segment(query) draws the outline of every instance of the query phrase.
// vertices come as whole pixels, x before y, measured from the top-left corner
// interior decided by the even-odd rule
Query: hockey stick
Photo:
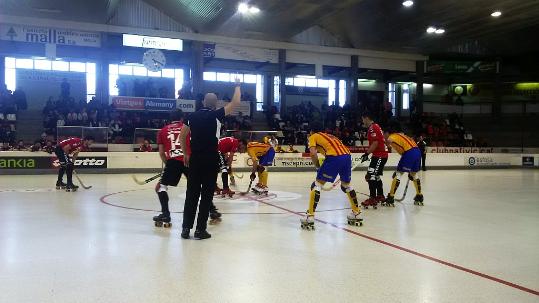
[[[241,192],[239,193],[242,197],[243,196],[250,192],[251,187],[254,180],[251,180],[247,189],[245,192]]]
[[[137,184],[142,185],[146,184],[162,176],[162,173],[160,173],[147,179],[143,181],[138,180],[135,175],[132,175],[133,180],[137,183]]]
[[[404,200],[406,196],[407,191],[409,184],[410,179],[408,177],[407,181],[402,197],[399,199],[395,198],[395,201],[400,202]]]
[[[87,190],[88,189],[92,188],[92,186],[87,186],[83,183],[81,179],[78,175],[74,169],[73,173],[82,187]]]

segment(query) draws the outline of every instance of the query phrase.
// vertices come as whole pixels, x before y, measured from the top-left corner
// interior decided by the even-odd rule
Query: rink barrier
[[[83,173],[151,173],[158,172],[163,168],[158,152],[145,153],[141,152],[88,152],[79,154],[75,168]],[[539,167],[539,154],[476,153],[433,153],[427,155],[427,169],[471,169]],[[59,164],[55,157],[43,152],[0,152],[0,175],[19,174],[48,174],[55,173]],[[315,171],[311,160],[308,154],[296,153],[276,155],[273,167],[269,168],[272,171]],[[252,163],[246,154],[235,154],[233,165],[236,171],[246,171],[250,170]],[[389,172],[396,167],[400,158],[398,154],[391,153],[386,166]],[[361,157],[360,153],[352,154],[354,164],[359,162]],[[358,165],[357,170],[365,170],[367,165]]]

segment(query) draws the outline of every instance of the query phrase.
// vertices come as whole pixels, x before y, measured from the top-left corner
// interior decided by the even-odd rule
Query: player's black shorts
[[[163,173],[160,180],[160,184],[170,186],[177,186],[181,178],[182,173],[187,177],[188,168],[184,166],[183,161],[176,160],[170,159],[166,162]]]
[[[388,158],[383,158],[372,156],[371,161],[369,165],[367,175],[377,176],[381,176],[383,175],[383,171]]]
[[[55,153],[61,165],[66,165],[66,164],[71,162],[69,156],[65,154],[64,150],[59,146],[58,145],[55,149]]]

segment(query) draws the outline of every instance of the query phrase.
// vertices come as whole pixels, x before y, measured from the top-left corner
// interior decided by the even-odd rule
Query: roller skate
[[[231,198],[234,196],[235,192],[229,189],[230,188],[226,188],[222,190],[221,193],[222,198],[225,198],[227,196]]]
[[[384,195],[379,195],[375,197],[375,198],[378,204],[379,203],[381,205],[383,205],[385,203],[385,199],[386,199]]]
[[[348,225],[357,226],[362,226],[363,224],[363,220],[360,216],[361,212],[355,213],[352,211],[351,213],[347,215],[347,219]]]
[[[307,230],[315,230],[314,221],[314,216],[312,215],[306,214],[305,216],[300,219],[301,224],[301,228]]]
[[[218,210],[217,208],[210,210],[210,220],[209,224],[212,225],[216,224],[222,221],[221,217],[222,215]]]
[[[252,190],[255,194],[260,195],[268,195],[268,190],[267,186],[264,185],[260,183],[258,183]]]
[[[190,229],[188,228],[182,228],[181,237],[181,238],[185,239],[189,239],[190,237]]]
[[[414,205],[422,206],[424,205],[423,201],[424,199],[423,194],[417,194],[414,198]]]
[[[375,209],[377,209],[377,206],[378,202],[376,198],[372,197],[371,197],[362,202],[361,205],[366,209],[368,209],[370,205],[371,206]]]
[[[220,195],[222,191],[222,189],[218,186],[216,184],[214,195]]]
[[[394,201],[394,196],[392,196],[388,194],[388,195],[383,204],[381,205],[389,207],[393,207],[395,206]]]
[[[161,214],[157,216],[154,216],[153,218],[153,222],[154,220],[155,227],[160,227],[169,228],[172,226],[171,221],[170,215]]]
[[[56,188],[57,190],[64,189],[66,188],[67,184],[62,182],[63,181],[57,181],[56,184]]]
[[[67,184],[65,187],[66,192],[74,192],[78,190],[79,186],[77,186],[73,184]]]
[[[210,234],[205,230],[201,230],[203,231],[196,230],[194,233],[194,238],[197,240],[202,240],[206,239],[211,238],[211,234]]]

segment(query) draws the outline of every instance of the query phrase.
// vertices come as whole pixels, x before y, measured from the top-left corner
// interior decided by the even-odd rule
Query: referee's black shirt
[[[220,135],[222,123],[225,116],[225,112],[224,108],[213,110],[205,107],[191,114],[186,123],[190,130],[191,139],[190,140],[192,154],[205,154],[218,152],[218,142]]]

